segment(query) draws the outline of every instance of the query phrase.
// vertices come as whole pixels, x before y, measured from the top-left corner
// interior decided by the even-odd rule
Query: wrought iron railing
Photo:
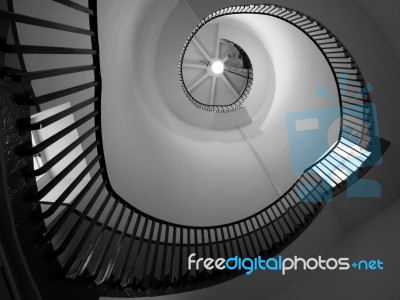
[[[15,116],[3,116],[11,130],[5,130],[4,142],[8,149],[5,154],[6,160],[23,159],[26,163],[15,173],[8,167],[8,174],[17,174],[31,183],[22,200],[27,202],[34,216],[34,224],[40,224],[41,231],[35,241],[39,245],[45,245],[46,256],[53,259],[53,270],[67,278],[88,284],[84,289],[92,291],[95,295],[132,296],[163,294],[205,287],[241,275],[242,271],[189,270],[187,264],[188,255],[195,252],[199,257],[226,258],[237,255],[243,257],[274,256],[299,236],[313,220],[327,201],[350,185],[381,157],[374,146],[381,143],[374,130],[374,114],[366,84],[355,61],[343,44],[326,28],[314,19],[293,10],[273,5],[234,6],[217,11],[200,22],[191,35],[192,37],[205,23],[222,16],[232,14],[259,14],[280,19],[293,25],[310,38],[325,57],[335,78],[340,97],[341,127],[339,140],[322,158],[304,172],[286,193],[257,213],[232,223],[217,226],[199,227],[173,223],[156,218],[136,208],[120,197],[110,185],[104,158],[101,130],[101,101],[109,101],[101,98],[101,79],[97,30],[96,0],[89,0],[88,8],[67,0],[53,0],[69,9],[87,14],[90,26],[84,29],[14,13],[11,7],[0,11],[0,18],[13,28],[14,44],[1,44],[2,53],[17,54],[22,67],[25,54],[64,54],[87,55],[93,59],[93,64],[46,70],[31,71],[6,67],[1,70],[2,81],[7,83],[10,77],[14,82],[6,104],[22,110]],[[91,42],[91,48],[86,49],[19,44],[17,23],[27,24],[86,36]],[[91,71],[94,80],[35,97],[35,88],[27,89],[35,80],[68,74],[77,74]],[[42,166],[34,169],[32,159],[75,131],[79,132],[72,141],[57,150]],[[58,99],[68,97],[81,91],[90,91],[92,96],[52,113],[51,109],[60,106]],[[32,145],[30,138],[31,133],[52,127],[56,128],[51,136]],[[80,116],[61,128],[56,127],[57,122],[71,116]],[[20,136],[21,143],[9,142],[13,133]],[[77,173],[65,186],[65,180],[72,171]],[[50,174],[40,186],[38,176]],[[44,103],[48,109],[37,112],[35,107],[40,109]],[[15,218],[27,218],[19,213],[15,213]],[[68,163],[55,170],[68,157]],[[22,239],[27,235],[17,228]],[[11,196],[9,201],[15,201],[15,196]],[[28,246],[23,251],[32,251]],[[33,119],[32,114],[40,118]]]

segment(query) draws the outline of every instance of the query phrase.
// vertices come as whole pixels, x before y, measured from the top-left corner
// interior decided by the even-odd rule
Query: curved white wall
[[[197,22],[184,4],[176,1],[120,1],[116,2],[100,1],[99,31],[103,81],[103,134],[107,167],[113,187],[124,198],[140,209],[161,218],[174,222],[197,225],[211,225],[235,221],[258,211],[273,201],[294,182],[298,175],[292,172],[286,120],[287,113],[338,106],[316,93],[316,88],[321,85],[336,98],[334,81],[328,65],[319,51],[307,37],[291,25],[273,18],[248,18],[244,16],[228,18],[232,31],[225,30],[227,37],[251,52],[251,47],[234,34],[235,28],[240,28],[260,40],[264,51],[270,55],[273,66],[275,81],[274,93],[261,100],[271,102],[268,111],[255,118],[254,122],[242,129],[275,183],[275,188],[257,159],[238,130],[217,131],[198,127],[183,120],[170,109],[170,105],[180,105],[195,118],[213,118],[212,114],[198,110],[185,97],[178,82],[177,65],[180,52],[185,40]],[[264,77],[258,76],[258,84],[262,84]]]

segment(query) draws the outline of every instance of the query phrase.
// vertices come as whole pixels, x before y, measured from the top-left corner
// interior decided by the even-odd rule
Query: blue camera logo
[[[353,169],[351,175],[348,168],[342,170],[330,162],[330,169],[319,165],[323,172],[317,169],[313,170],[318,176],[324,178],[333,188],[336,184],[334,179],[344,180],[349,176],[356,177],[356,169],[362,165],[366,167],[382,163],[378,124],[376,117],[376,108],[372,103],[354,104],[355,105],[346,104],[343,108],[344,117],[341,131],[340,145],[353,154],[346,157],[345,164],[351,165]],[[287,124],[293,174],[302,175],[306,169],[317,161],[330,150],[332,146],[337,140],[339,136],[334,136],[336,131],[335,126],[341,125],[340,107],[334,107],[319,110],[290,113],[287,117]],[[368,179],[359,179],[347,189],[347,196],[352,198],[359,197],[381,197],[381,186],[378,182]],[[316,93],[329,101],[336,103],[339,101],[322,87],[316,87]],[[372,90],[372,84],[367,84],[360,93],[353,93],[352,97],[361,98]],[[309,186],[302,189],[303,201],[314,201],[307,196],[314,187]],[[347,78],[341,78],[339,82],[341,90],[352,90],[347,88]],[[325,201],[330,201],[333,195],[328,195]],[[361,145],[365,145],[369,147],[365,150]]]

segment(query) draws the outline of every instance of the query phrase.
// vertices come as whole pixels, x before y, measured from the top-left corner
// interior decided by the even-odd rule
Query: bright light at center
[[[224,70],[224,65],[221,61],[217,61],[213,63],[211,67],[212,71],[216,74],[221,74]]]

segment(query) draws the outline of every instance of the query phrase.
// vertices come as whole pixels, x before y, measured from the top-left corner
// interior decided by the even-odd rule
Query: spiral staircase
[[[339,137],[334,145],[318,160],[301,174],[292,186],[273,202],[254,214],[233,222],[210,226],[197,226],[175,223],[154,216],[121,197],[113,187],[109,178],[103,144],[102,125],[102,102],[112,100],[103,97],[99,42],[97,11],[97,0],[89,0],[86,5],[67,0],[42,0],[42,8],[53,9],[65,17],[63,22],[53,22],[29,15],[15,12],[14,7],[19,1],[1,1],[0,21],[1,47],[1,159],[2,176],[1,191],[2,252],[9,264],[4,264],[5,277],[10,278],[8,286],[13,299],[96,299],[100,296],[127,297],[162,295],[198,289],[217,284],[241,275],[243,271],[189,270],[186,261],[191,252],[203,257],[271,257],[280,253],[306,230],[324,207],[328,201],[354,184],[378,161],[389,146],[388,142],[378,136],[375,125],[375,110],[371,102],[368,86],[356,62],[344,44],[323,24],[301,12],[277,5],[241,5],[220,9],[200,21],[183,46],[179,67],[180,76],[191,66],[184,59],[188,47],[202,27],[225,16],[244,14],[275,18],[294,26],[316,46],[323,55],[334,77],[339,96],[341,120]],[[44,28],[49,35],[65,34],[65,38],[60,45],[41,44],[40,40],[26,44],[20,42],[24,30],[30,26]],[[207,91],[212,105],[217,97],[215,86],[229,82],[210,79],[212,83],[211,93]],[[55,85],[53,79],[58,76],[68,76],[71,85]],[[68,14],[78,14],[81,26],[68,23]],[[25,58],[30,56],[38,58],[39,66],[27,66]],[[207,105],[201,104],[188,97],[197,107],[207,110]],[[185,81],[182,75],[180,81],[186,94],[195,88],[185,89]],[[51,67],[66,58],[66,66]],[[37,93],[44,86],[48,87],[48,91]],[[229,111],[219,106],[220,114]],[[79,39],[82,48],[73,43]]]

